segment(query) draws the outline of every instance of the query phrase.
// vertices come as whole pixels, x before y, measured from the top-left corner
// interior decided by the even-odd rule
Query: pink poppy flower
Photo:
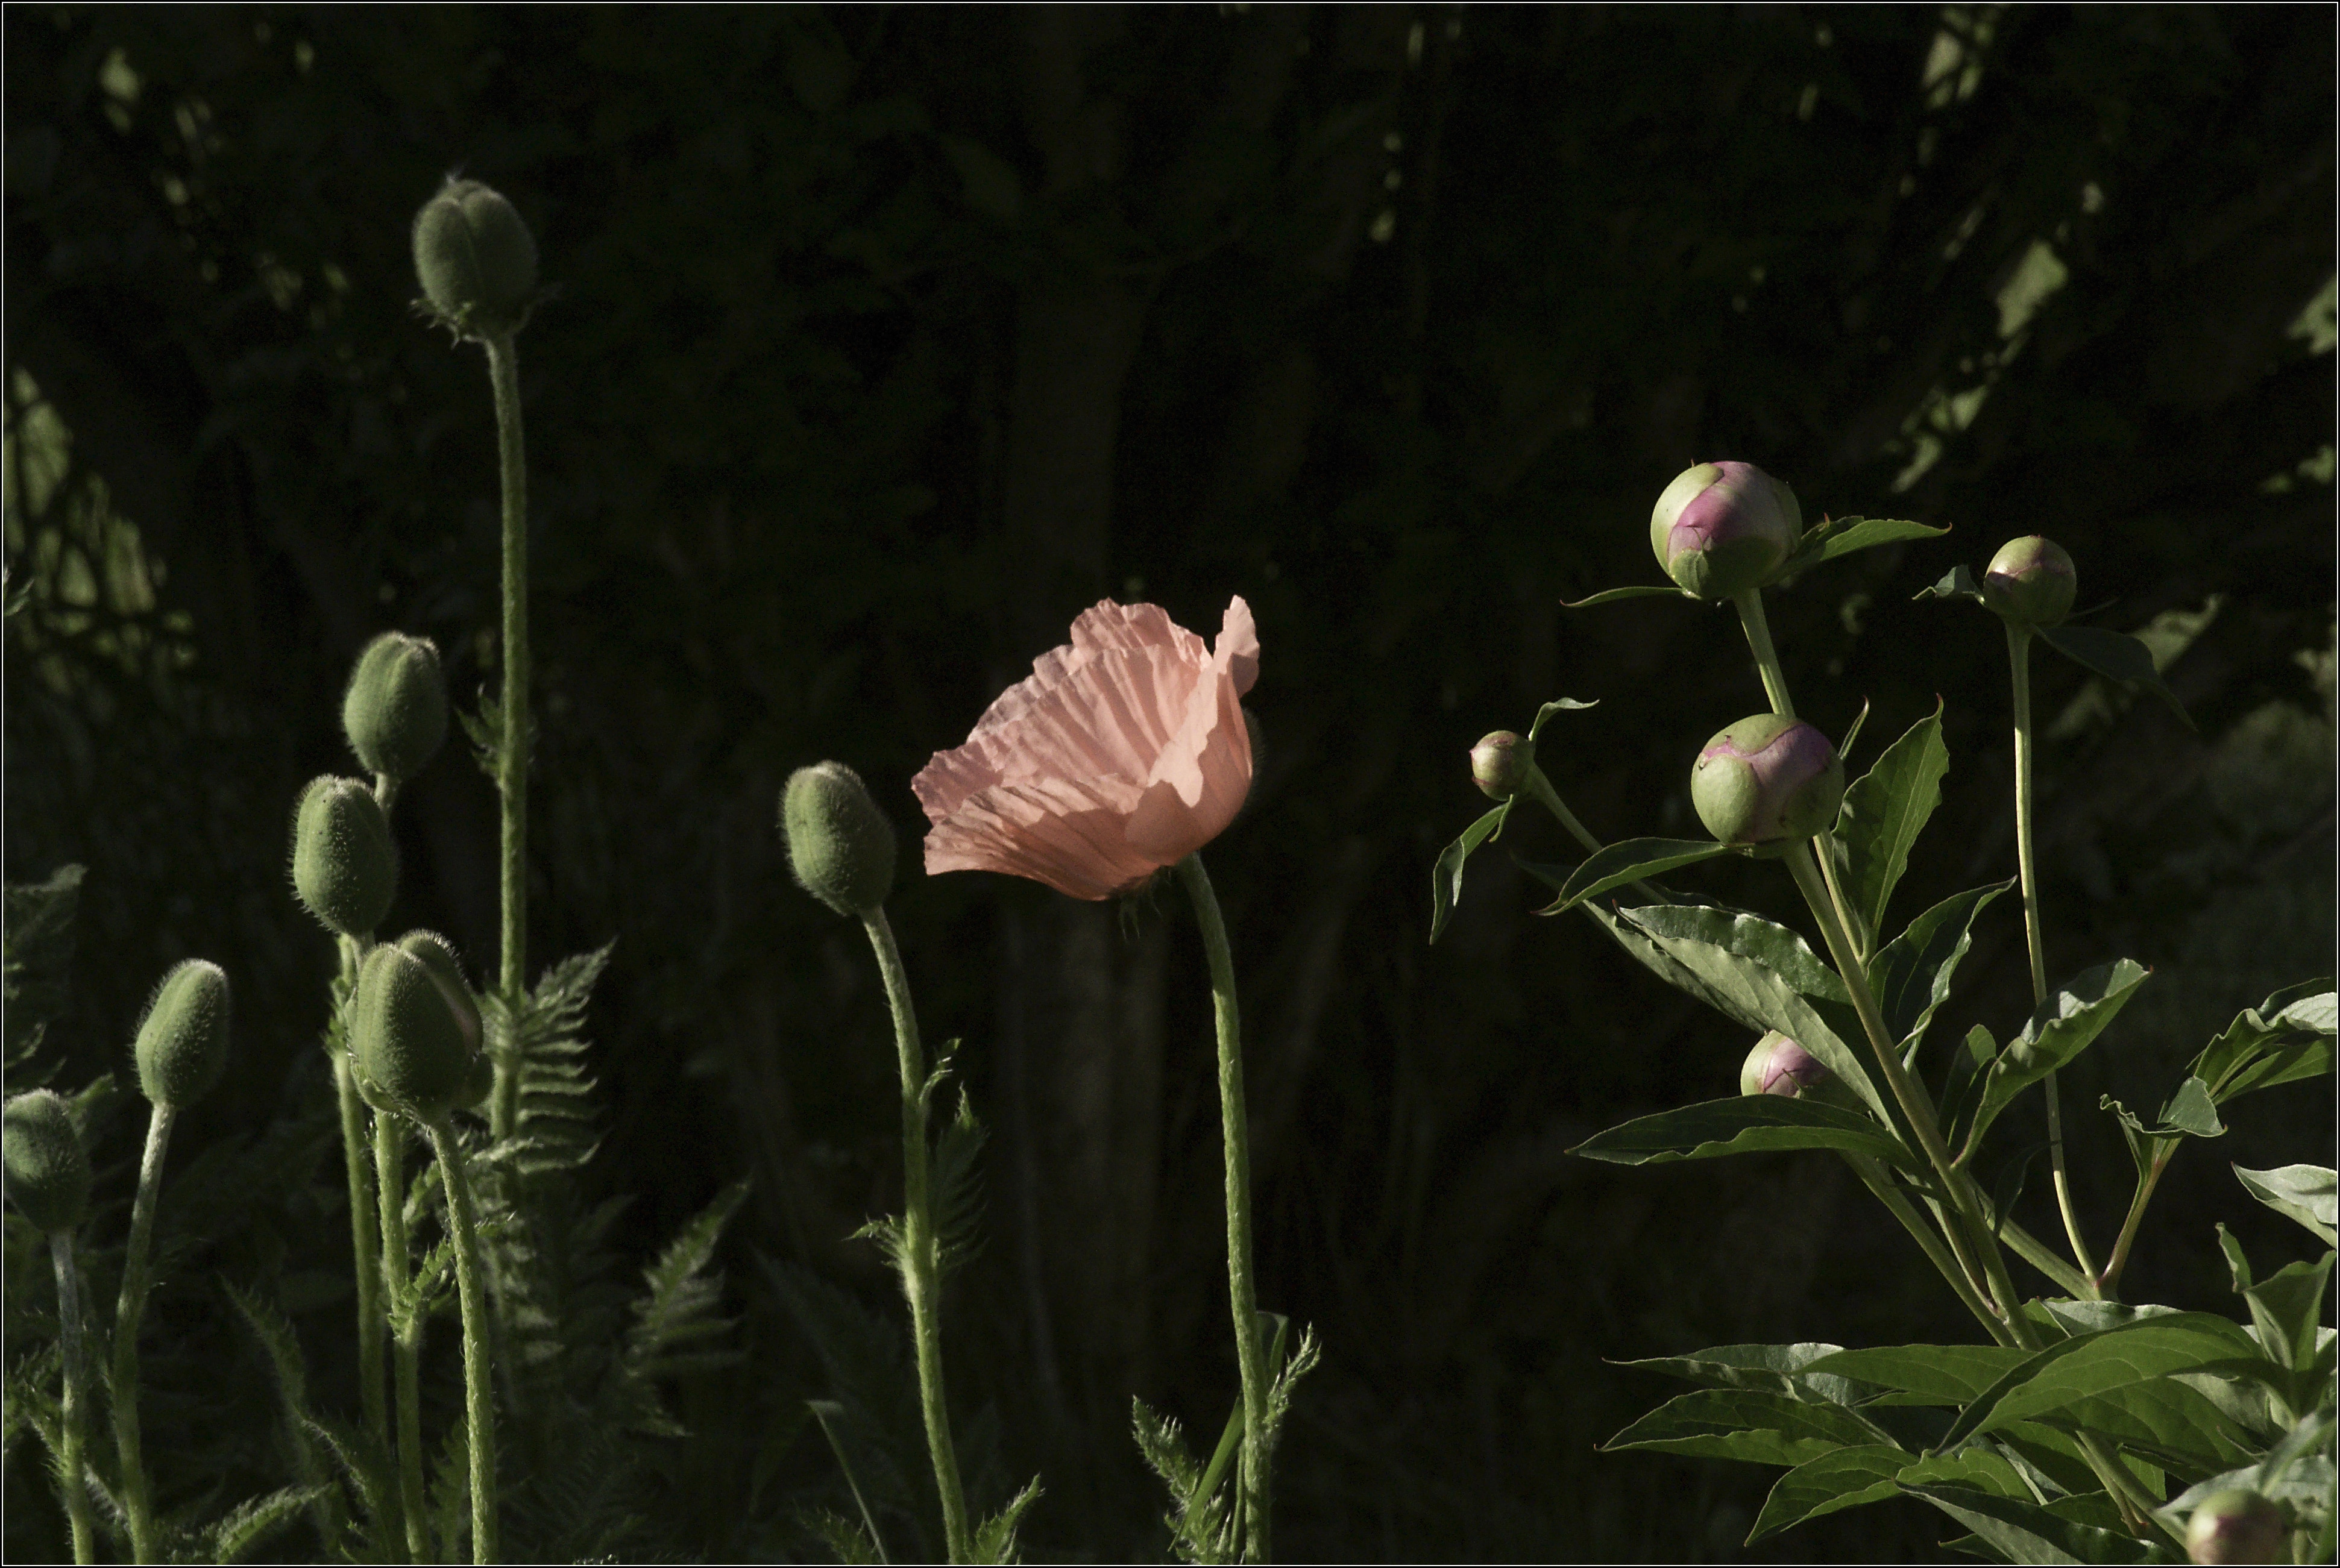
[[[963,746],[936,754],[911,785],[933,825],[925,842],[926,871],[990,870],[1034,879],[1071,896],[1096,901],[1129,889],[1212,841],[1232,821],[1251,787],[1252,751],[1239,700],[1257,678],[1259,646],[1249,607],[1240,597],[1232,598],[1214,646],[1172,622],[1160,606],[1101,601],[1074,622],[1071,643],[1036,659],[1032,676],[1004,692],[984,715]]]

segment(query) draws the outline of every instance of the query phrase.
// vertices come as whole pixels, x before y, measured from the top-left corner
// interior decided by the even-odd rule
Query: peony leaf
[[[2328,1246],[2340,1242],[2340,1235],[2335,1235],[2335,1224],[2340,1224],[2340,1204],[2335,1204],[2335,1173],[2333,1169],[2301,1164],[2256,1171],[2235,1166],[2235,1174],[2251,1195],[2268,1207],[2299,1222]]]
[[[1609,845],[1581,863],[1568,877],[1555,903],[1535,912],[1547,915],[1561,913],[1581,901],[1627,883],[1732,852],[1730,847],[1711,841],[1641,838]]]
[[[1577,1155],[1612,1163],[1640,1165],[1798,1149],[1835,1149],[1891,1161],[1913,1171],[1920,1169],[1903,1148],[1874,1122],[1856,1112],[1807,1099],[1770,1095],[1745,1095],[1708,1101],[1634,1119],[1603,1131],[1570,1150]]]
[[[1786,1395],[1746,1389],[1705,1389],[1678,1396],[1639,1420],[1602,1445],[1604,1451],[1643,1449],[1707,1457],[1730,1458],[1792,1467],[1839,1448],[1887,1444],[1886,1435],[1849,1409],[1801,1402]]]
[[[1662,585],[1637,585],[1598,592],[1581,601],[1561,601],[1563,608],[1579,609],[1633,598],[1650,597],[1673,597],[1696,600],[1696,597],[1671,584]]]
[[[2177,699],[2159,677],[2147,645],[2135,636],[2095,627],[2065,626],[2035,627],[2041,639],[2075,662],[2108,678],[2147,690],[2166,703],[2189,729],[2196,727]]]
[[[1971,943],[1971,924],[1983,908],[2015,884],[2011,880],[1957,893],[1929,909],[1867,962],[1867,975],[1893,1039],[1906,1045],[1922,1034],[1939,1005],[1947,999],[1956,969]]]
[[[1881,932],[1889,899],[1907,868],[1909,853],[1940,801],[1939,785],[1949,762],[1941,736],[1941,704],[1938,698],[1937,709],[1889,745],[1872,767],[1846,791],[1832,835],[1842,892],[1865,932]],[[1875,945],[1872,938],[1863,942],[1864,954]]]
[[[1435,944],[1459,902],[1463,867],[1472,853],[1498,834],[1518,797],[1514,796],[1476,820],[1441,853],[1433,869],[1433,912],[1429,941]]]

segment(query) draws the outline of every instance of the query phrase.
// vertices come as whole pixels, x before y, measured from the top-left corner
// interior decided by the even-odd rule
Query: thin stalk
[[[1561,823],[1584,848],[1589,854],[1599,853],[1604,846],[1589,831],[1567,806],[1541,768],[1532,764],[1529,770],[1527,786],[1530,792],[1551,811]],[[1648,882],[1637,880],[1629,884],[1654,903],[1671,903],[1675,901]]]
[[[526,793],[530,750],[527,494],[524,441],[514,340],[508,334],[485,339],[499,436],[502,515],[502,685],[497,784],[501,805],[500,853],[501,905],[500,987],[510,1004],[517,1009],[524,990],[526,922]],[[511,1135],[518,1112],[518,1065],[508,1051],[495,1060],[496,1079],[491,1104],[491,1132],[499,1139]]]
[[[1988,1306],[1956,1257],[1891,1181],[1890,1176],[1873,1157],[1848,1152],[1843,1156],[1863,1182],[1910,1235],[1962,1302],[1996,1340],[2004,1345],[2012,1344],[2012,1335]]]
[[[480,1284],[479,1247],[471,1188],[450,1119],[442,1113],[427,1129],[442,1178],[453,1234],[460,1309],[461,1316],[474,1563],[493,1563],[498,1556],[496,1445],[488,1349],[488,1310]]]
[[[924,1420],[941,1504],[948,1562],[961,1563],[975,1560],[963,1489],[947,1415],[939,1327],[940,1277],[939,1238],[932,1211],[927,1128],[926,1063],[905,967],[882,904],[862,917],[883,977],[895,1026],[901,1081],[905,1182],[905,1212],[899,1265],[913,1326]]]
[[[2034,783],[2035,743],[2028,666],[2031,628],[2010,621],[2006,624],[2013,691],[2016,819],[2020,886],[2036,1008],[2047,1000],[2048,985],[2034,852],[2035,790]],[[2098,1272],[2080,1228],[2071,1196],[2057,1075],[2052,1070],[2043,1079],[2054,1191],[2069,1244],[2081,1273],[2092,1282],[2085,1295],[2092,1298],[2097,1295],[2093,1281]]]
[[[403,1166],[406,1122],[397,1116],[378,1116],[375,1120],[373,1148],[380,1208],[382,1287],[388,1301],[394,1304],[392,1342],[395,1377],[398,1462],[400,1472],[398,1503],[407,1549],[414,1563],[429,1560],[420,1415],[419,1363],[424,1327],[423,1314],[401,1299],[408,1288],[411,1253],[403,1208],[407,1184]]]
[[[2115,1297],[2120,1277],[2127,1264],[2144,1214],[2157,1183],[2180,1143],[2180,1139],[2155,1139],[2153,1154],[2147,1169],[2139,1182],[2108,1260],[2095,1284],[2104,1297]]]
[[[2068,1295],[2077,1298],[2087,1295],[2090,1285],[2070,1264],[2057,1255],[2052,1248],[2011,1218],[2001,1217],[1999,1224],[2000,1235],[2011,1250]]]
[[[122,1478],[122,1497],[136,1563],[156,1562],[156,1548],[148,1481],[144,1466],[138,1398],[138,1337],[148,1292],[153,1229],[165,1155],[175,1116],[175,1107],[159,1103],[153,1105],[132,1216],[114,1332],[112,1412]]]
[[[1732,597],[1749,645],[1753,655],[1769,700],[1776,713],[1790,719],[1797,717],[1783,673],[1770,636],[1760,587],[1752,588]]]
[[[59,1309],[62,1358],[61,1440],[58,1456],[76,1564],[94,1563],[94,1540],[89,1497],[84,1475],[84,1435],[86,1402],[83,1365],[78,1272],[74,1254],[74,1228],[70,1226],[50,1235]]]
[[[359,1379],[362,1415],[369,1433],[387,1450],[390,1442],[384,1362],[384,1314],[381,1295],[380,1243],[367,1151],[366,1109],[358,1093],[346,1050],[335,1050],[332,1064],[340,1112],[351,1221],[358,1336]]]
[[[1247,1530],[1243,1560],[1264,1563],[1271,1560],[1266,1436],[1268,1387],[1264,1349],[1260,1341],[1254,1281],[1247,1112],[1245,1107],[1237,998],[1230,948],[1216,896],[1198,853],[1189,853],[1177,866],[1195,907],[1210,969],[1216,1029],[1225,1157],[1230,1296],[1244,1403],[1244,1425],[1240,1497]]]

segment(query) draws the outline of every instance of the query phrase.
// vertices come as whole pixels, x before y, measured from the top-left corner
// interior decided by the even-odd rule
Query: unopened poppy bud
[[[464,1031],[467,1051],[478,1052],[481,1030],[480,1010],[451,944],[437,933],[419,929],[400,938],[397,945],[425,963]]]
[[[1535,761],[1535,744],[1512,731],[1497,731],[1483,736],[1471,750],[1472,776],[1481,791],[1495,800],[1509,800],[1525,788]]]
[[[1762,1036],[1746,1057],[1740,1080],[1741,1095],[1775,1095],[1792,1099],[1828,1081],[1829,1070],[1795,1040],[1774,1030]]]
[[[447,729],[447,694],[438,650],[431,640],[389,631],[372,640],[356,661],[344,698],[342,722],[351,747],[368,771],[402,781],[417,774],[442,744]]]
[[[1651,516],[1651,540],[1660,565],[1679,586],[1700,598],[1718,601],[1761,586],[1773,576],[1801,537],[1801,510],[1792,490],[1750,463],[1727,461],[1700,464],[1684,471],[1661,493]]]
[[[2062,547],[2042,536],[2028,536],[2004,545],[1987,567],[1980,587],[1987,606],[2009,621],[2023,626],[2049,626],[2058,625],[2067,617],[2074,602],[2077,582],[2074,562]]]
[[[427,1120],[443,1114],[464,1092],[474,1056],[461,1016],[430,962],[397,944],[382,944],[370,952],[361,968],[351,1009],[350,1045],[359,1074],[376,1090]]]
[[[38,1090],[9,1099],[0,1112],[0,1159],[5,1161],[6,1196],[39,1230],[53,1234],[76,1227],[85,1214],[92,1177],[90,1160],[66,1100],[52,1090]]]
[[[396,889],[396,861],[387,823],[372,791],[361,781],[322,774],[304,789],[295,813],[292,877],[300,901],[328,928],[347,936],[369,935],[386,916]]]
[[[172,968],[158,986],[137,1033],[134,1053],[141,1087],[152,1104],[176,1109],[195,1103],[215,1085],[227,1061],[232,996],[226,974],[215,962],[189,959]]]
[[[1832,823],[1845,790],[1844,767],[1827,737],[1812,725],[1772,713],[1746,717],[1715,735],[1700,754],[1691,780],[1692,802],[1701,821],[1718,840],[1727,844],[1746,845],[1810,837]]]
[[[413,261],[427,300],[439,317],[463,335],[483,338],[505,335],[521,328],[537,292],[538,253],[531,233],[508,200],[483,183],[451,177],[417,213],[412,231]]]
[[[804,889],[841,915],[866,915],[880,907],[893,880],[896,849],[893,830],[853,769],[838,763],[826,762],[795,771],[785,786],[781,803],[781,823],[795,878]]]
[[[2229,1489],[2205,1499],[2191,1512],[2186,1541],[2190,1560],[2198,1564],[2276,1563],[2290,1561],[2288,1524],[2281,1509],[2263,1494],[2248,1489]]]

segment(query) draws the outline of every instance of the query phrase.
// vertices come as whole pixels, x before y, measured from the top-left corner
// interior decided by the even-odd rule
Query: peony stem
[[[156,1549],[148,1480],[144,1467],[139,1408],[138,1337],[148,1291],[153,1231],[162,1172],[176,1109],[173,1106],[157,1102],[153,1106],[132,1217],[114,1329],[112,1410],[122,1481],[122,1497],[135,1563],[156,1562]]]
[[[1247,1114],[1245,1107],[1237,1001],[1231,952],[1220,908],[1199,853],[1189,853],[1177,865],[1196,912],[1211,973],[1216,1030],[1225,1169],[1229,1284],[1244,1404],[1244,1436],[1240,1491],[1245,1533],[1244,1561],[1270,1562],[1270,1504],[1266,1444],[1268,1389],[1264,1351],[1260,1340],[1254,1282]]]
[[[1785,677],[1770,636],[1760,587],[1748,589],[1732,597],[1740,614],[1742,626],[1768,697],[1776,714],[1792,720],[1796,715]]]
[[[94,1535],[84,1472],[84,1440],[86,1399],[81,1352],[82,1333],[78,1270],[74,1252],[75,1228],[68,1227],[50,1234],[50,1244],[55,1275],[63,1363],[60,1415],[61,1437],[58,1459],[76,1563],[94,1563]]]
[[[901,1080],[905,1181],[905,1211],[899,1263],[904,1289],[911,1313],[925,1425],[940,1500],[948,1560],[955,1564],[975,1562],[963,1490],[947,1414],[939,1331],[940,1243],[932,1211],[927,1128],[927,1070],[906,970],[881,903],[862,917],[883,976],[894,1021]]]
[[[443,1114],[427,1128],[443,1181],[452,1233],[462,1333],[474,1563],[494,1563],[498,1554],[496,1445],[487,1340],[488,1311],[480,1285],[479,1246],[470,1184],[451,1121]]]
[[[501,485],[503,683],[499,709],[501,721],[496,783],[501,802],[501,936],[499,987],[517,1016],[524,993],[527,885],[526,864],[526,791],[530,753],[527,485],[521,409],[514,339],[507,333],[485,339],[498,428]],[[520,1065],[509,1050],[494,1060],[495,1080],[491,1101],[491,1133],[498,1140],[511,1136],[516,1125]]]

